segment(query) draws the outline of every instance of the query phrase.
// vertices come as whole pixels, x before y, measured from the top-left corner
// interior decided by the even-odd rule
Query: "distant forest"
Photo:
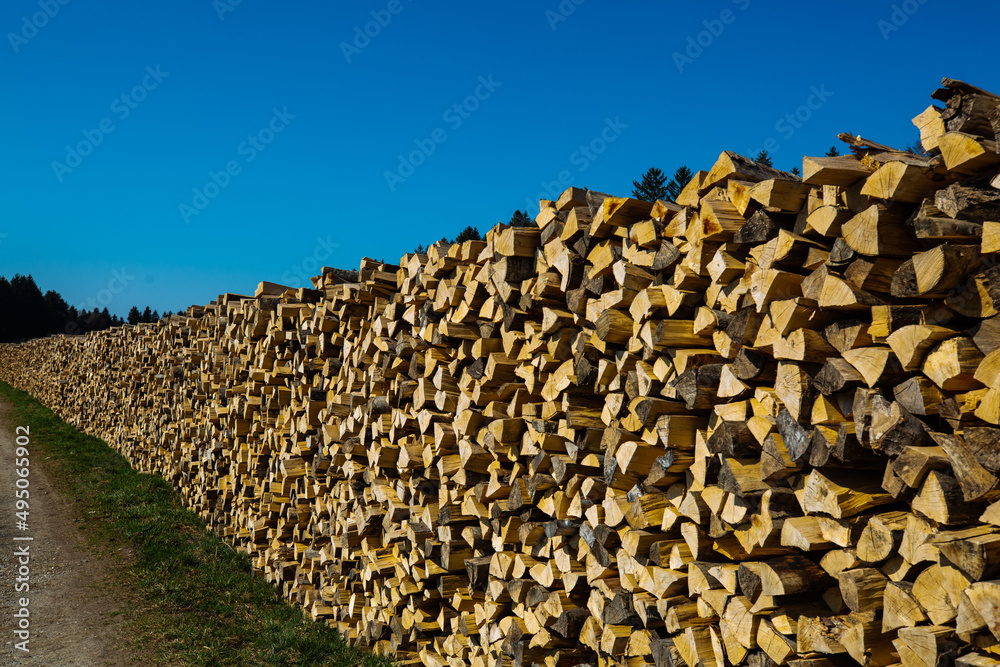
[[[24,276],[16,274],[10,280],[0,275],[0,311],[6,314],[0,321],[0,342],[14,342],[56,334],[78,335],[125,324],[126,320],[109,313],[108,308],[88,310],[70,306],[58,292],[50,290],[43,294],[31,275]],[[127,319],[128,323],[155,322],[162,316],[147,306],[143,312],[133,305]],[[162,317],[170,316],[168,311]]]

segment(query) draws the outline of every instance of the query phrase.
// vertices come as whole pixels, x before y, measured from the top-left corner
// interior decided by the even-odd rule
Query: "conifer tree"
[[[633,181],[634,188],[631,195],[635,198],[649,202],[668,199],[670,195],[667,186],[667,176],[658,168],[652,167],[643,174],[641,181]]]
[[[527,210],[523,211],[515,210],[508,224],[513,227],[528,227],[535,226],[534,220],[528,215]]]
[[[481,240],[481,236],[478,230],[469,224],[455,239],[455,243],[461,243],[467,240]]]
[[[685,165],[681,165],[675,172],[671,180],[667,185],[668,196],[670,201],[675,201],[686,185],[690,182],[694,175],[692,171]]]

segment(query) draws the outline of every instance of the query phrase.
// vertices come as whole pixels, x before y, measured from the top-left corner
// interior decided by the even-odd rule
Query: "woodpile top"
[[[804,158],[801,179],[726,151],[672,202],[647,202],[570,188],[556,201],[542,201],[535,228],[495,227],[483,240],[433,248],[393,265],[364,260],[357,275],[326,269],[309,290],[262,283],[254,297],[230,294],[159,323],[0,347],[0,378],[31,392],[79,428],[105,439],[139,468],[171,480],[186,502],[307,613],[404,664],[444,665],[831,666],[1000,666],[1000,96],[946,78],[933,105],[915,118],[926,154],[915,155],[852,136],[848,156]]]

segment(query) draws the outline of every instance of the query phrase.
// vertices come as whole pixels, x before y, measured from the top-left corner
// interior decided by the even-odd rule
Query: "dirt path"
[[[17,475],[15,471],[15,428],[24,425],[12,423],[6,402],[0,399],[0,634],[0,665],[76,666],[87,667],[134,665],[124,647],[120,602],[109,593],[115,588],[113,577],[118,567],[113,560],[90,549],[82,533],[77,509],[63,499],[44,473],[41,452],[29,446],[30,462],[28,531],[18,530],[15,501]],[[15,635],[21,597],[29,598],[29,652],[17,649],[15,645],[22,640]],[[29,549],[29,592],[16,592],[19,565],[17,549]],[[31,536],[33,541],[14,541],[19,536]]]

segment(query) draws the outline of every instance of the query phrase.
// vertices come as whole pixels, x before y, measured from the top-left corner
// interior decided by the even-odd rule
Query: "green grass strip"
[[[26,393],[0,382],[0,392],[13,406],[9,422],[30,425],[33,461],[46,457],[45,468],[65,496],[82,506],[91,535],[99,543],[125,544],[132,552],[123,565],[127,579],[121,584],[132,589],[124,596],[142,602],[128,621],[135,634],[135,645],[160,665],[270,665],[284,667],[344,667],[348,666],[389,667],[393,662],[345,644],[335,630],[305,618],[301,610],[282,601],[273,585],[252,571],[249,557],[234,550],[208,529],[197,515],[182,506],[180,497],[164,479],[132,470],[126,459],[101,440],[82,433]]]

